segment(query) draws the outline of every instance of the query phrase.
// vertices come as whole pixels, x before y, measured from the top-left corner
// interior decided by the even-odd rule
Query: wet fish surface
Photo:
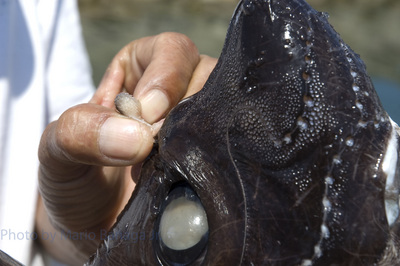
[[[0,265],[11,266],[21,266],[24,264],[22,264],[11,257],[7,254],[1,250],[0,251]]]
[[[232,18],[222,53],[216,67],[201,91],[177,105],[167,117],[157,137],[157,143],[142,168],[140,179],[128,204],[88,265],[400,265],[399,244],[399,129],[384,110],[361,60],[330,26],[326,14],[317,12],[303,0],[243,0],[239,4]]]

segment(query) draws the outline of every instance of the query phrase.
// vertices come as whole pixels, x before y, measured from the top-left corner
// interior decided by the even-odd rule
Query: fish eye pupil
[[[156,229],[158,233],[158,237],[155,244],[158,259],[164,264],[169,265],[187,265],[195,261],[205,254],[208,238],[208,225],[207,216],[203,206],[199,198],[192,188],[186,183],[176,185],[172,188],[162,206],[161,211],[156,223]]]

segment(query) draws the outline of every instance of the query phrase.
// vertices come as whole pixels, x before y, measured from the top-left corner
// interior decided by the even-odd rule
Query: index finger
[[[190,39],[184,35],[177,33],[164,33],[159,35],[140,39],[133,42],[126,46],[116,55],[108,68],[104,77],[92,101],[112,108],[114,99],[119,92],[124,88],[141,102],[142,108],[142,116],[148,123],[153,123],[159,120],[175,105],[182,99],[186,92],[194,70],[200,59],[198,51],[196,47]]]

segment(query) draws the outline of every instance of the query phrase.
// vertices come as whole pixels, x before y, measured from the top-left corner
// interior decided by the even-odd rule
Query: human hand
[[[76,106],[66,111],[59,119],[48,126],[43,134],[39,149],[40,168],[39,175],[40,192],[46,208],[38,206],[37,225],[39,229],[48,228],[50,222],[58,230],[77,232],[92,232],[97,238],[93,241],[75,241],[74,245],[82,253],[82,260],[93,252],[101,239],[101,231],[110,228],[125,205],[135,186],[130,174],[136,175],[140,170],[141,163],[149,153],[153,144],[153,137],[159,127],[159,122],[171,108],[184,98],[200,90],[216,63],[216,59],[199,55],[196,47],[186,36],[175,33],[165,33],[156,36],[143,38],[129,44],[116,55],[108,68],[98,89],[89,103]],[[143,119],[152,126],[125,117],[115,112],[114,98],[124,89],[141,102]],[[63,261],[72,259],[53,244],[42,241],[44,246],[54,255]]]

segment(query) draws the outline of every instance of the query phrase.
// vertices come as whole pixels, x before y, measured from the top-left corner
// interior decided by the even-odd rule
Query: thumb
[[[39,175],[39,183],[40,191],[50,218],[55,227],[61,229],[69,229],[78,231],[87,229],[96,230],[100,228],[108,228],[115,218],[118,209],[126,190],[126,170],[130,167],[102,167],[106,166],[128,166],[137,164],[144,160],[151,150],[153,143],[152,130],[150,126],[117,114],[113,109],[90,103],[76,106],[63,113],[59,120],[52,123],[48,126],[43,134],[39,148],[39,158],[40,162]]]
[[[153,143],[152,128],[148,125],[125,117],[118,114],[112,109],[102,106],[94,104],[83,104],[71,108],[65,112],[63,114],[58,121],[54,122],[47,127],[42,137],[39,152],[39,158],[42,164],[55,167],[67,168],[72,164],[122,166],[135,164],[144,160],[151,150]],[[58,172],[62,169],[54,169]]]

